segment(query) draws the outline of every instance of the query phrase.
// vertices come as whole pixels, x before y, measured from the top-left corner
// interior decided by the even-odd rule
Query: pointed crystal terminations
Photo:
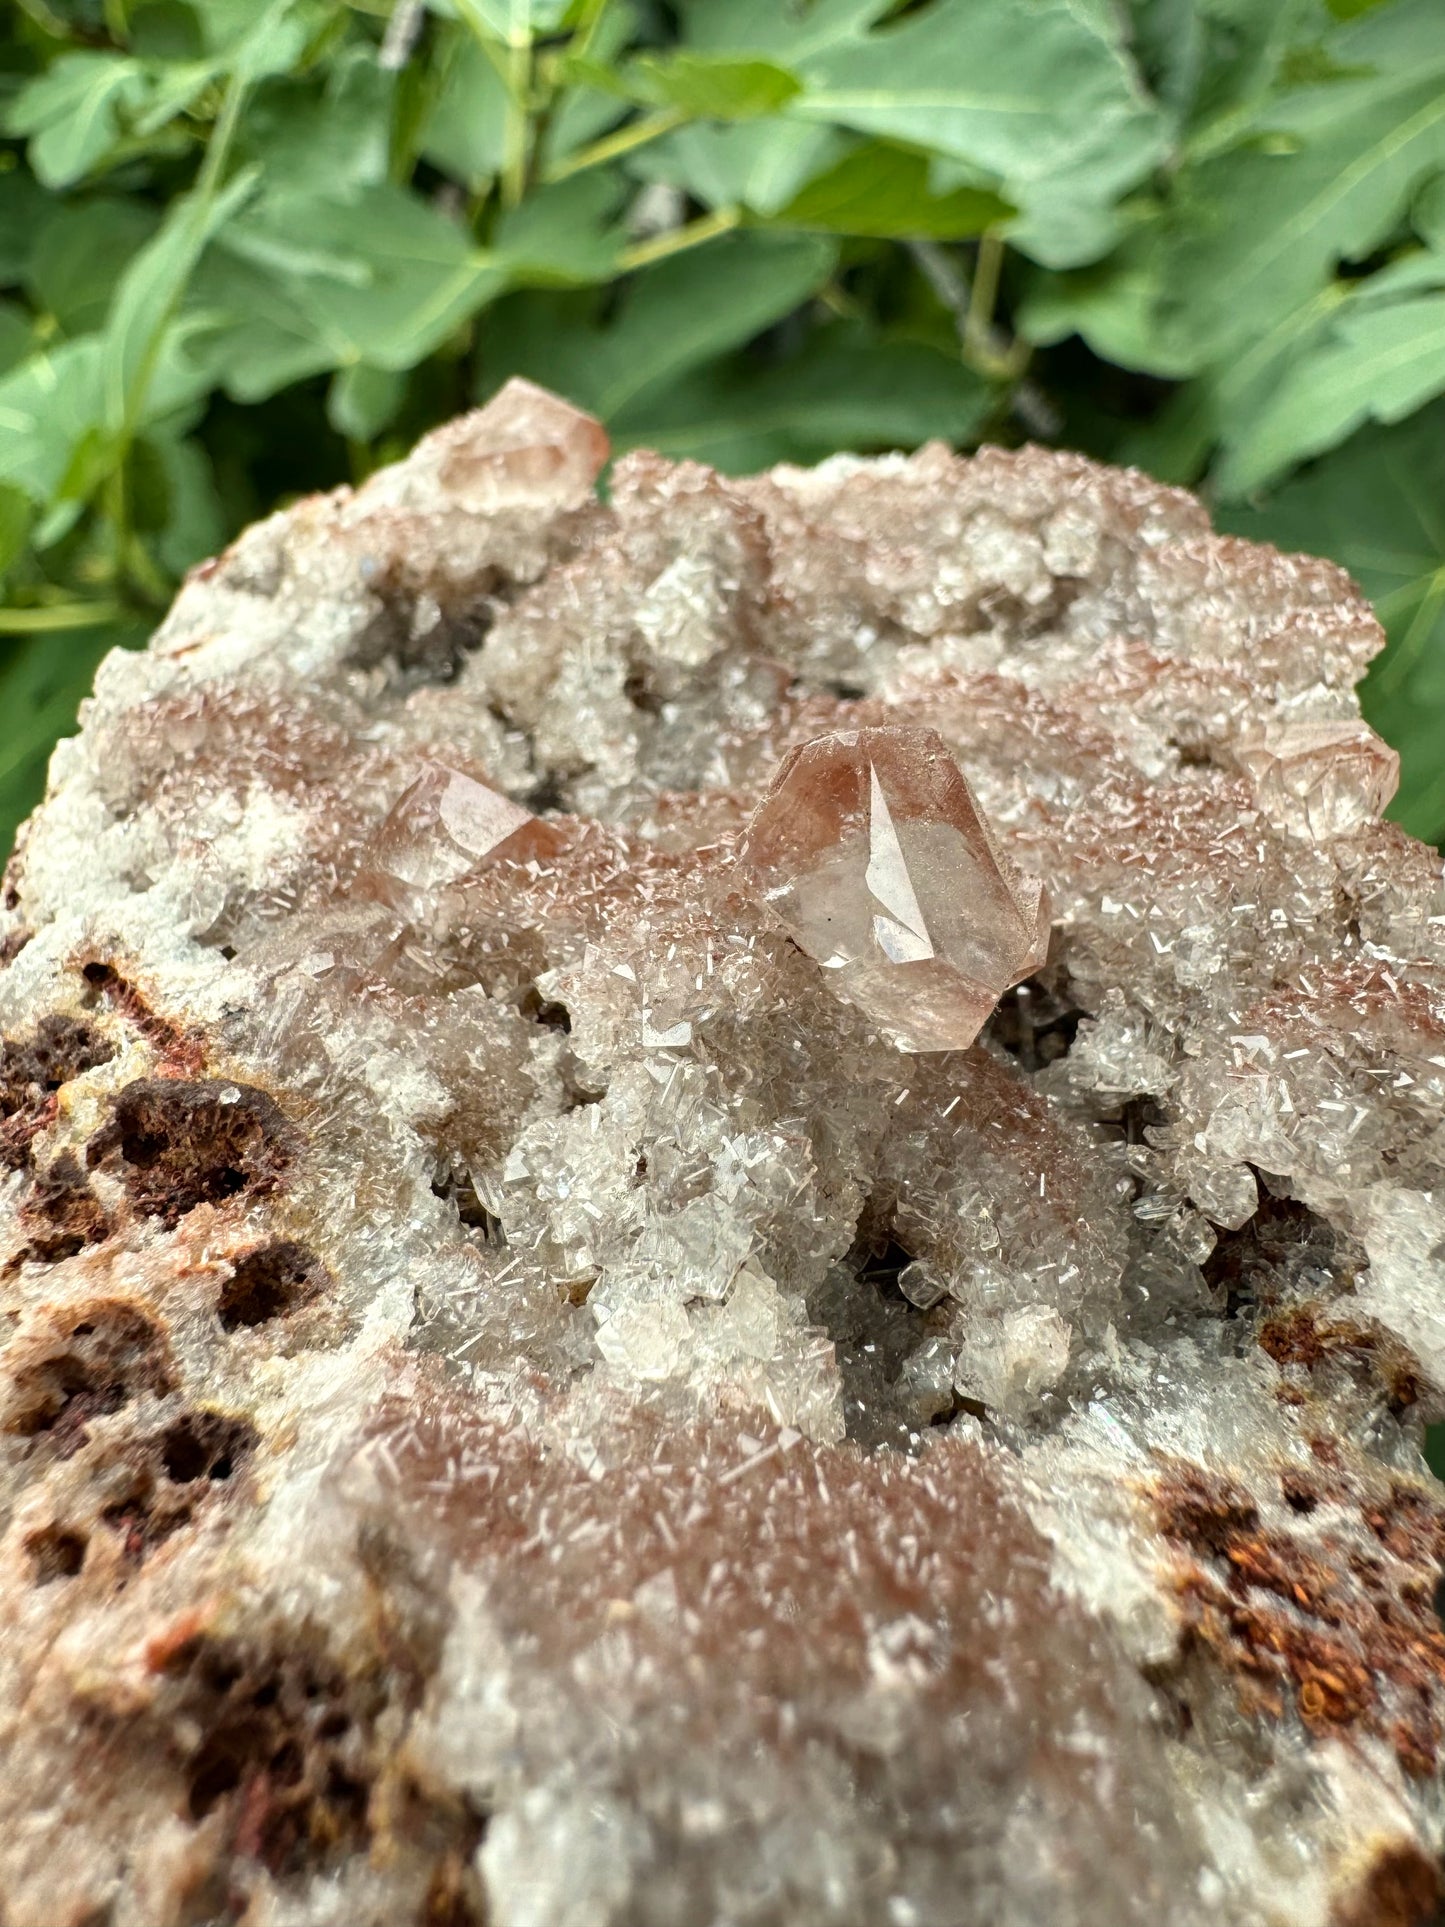
[[[1242,740],[1235,751],[1239,762],[1251,777],[1263,814],[1293,835],[1316,842],[1351,833],[1380,816],[1399,786],[1400,756],[1357,717],[1330,721],[1274,723]]]
[[[863,1010],[900,1049],[917,1053],[969,1046],[1005,990],[1041,967],[1049,942],[1049,909],[1042,883],[1021,871],[1000,851],[944,741],[929,727],[899,726],[833,732],[802,745],[785,757],[748,827],[741,855],[768,909],[798,945],[827,972],[836,991]]]
[[[523,863],[552,854],[559,843],[556,830],[507,797],[448,765],[428,761],[419,777],[403,792],[373,836],[368,853],[370,871],[422,891],[456,882],[487,859]]]
[[[598,421],[524,378],[514,377],[480,410],[458,422],[440,465],[440,479],[449,492],[476,512],[491,513],[506,509],[577,507],[592,496],[593,486],[610,453],[607,434]]]

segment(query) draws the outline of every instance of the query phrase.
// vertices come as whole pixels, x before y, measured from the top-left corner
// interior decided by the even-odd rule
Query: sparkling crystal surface
[[[1001,854],[941,736],[925,727],[836,731],[796,747],[784,761],[748,827],[741,856],[774,917],[830,977],[831,986],[862,1008],[894,1042],[910,1052],[965,1048],[972,1043],[1004,990],[1034,972],[1048,955],[1049,917],[1044,888]]]
[[[1420,1455],[1423,1422],[1445,1412],[1445,898],[1439,858],[1378,818],[1394,767],[1359,721],[1353,690],[1381,635],[1339,569],[1216,536],[1190,496],[1059,452],[919,453],[738,479],[635,451],[596,496],[603,430],[563,402],[516,383],[359,487],[298,503],[192,574],[147,651],[111,655],[0,891],[0,1897],[12,1927],[1428,1927],[1445,1892],[1444,1505]]]
[[[557,833],[507,796],[453,768],[430,762],[394,805],[374,835],[368,850],[370,865],[384,875],[425,890],[456,881],[485,861],[526,862],[556,849]]]
[[[1313,841],[1349,833],[1380,816],[1399,787],[1400,757],[1357,717],[1334,721],[1280,722],[1241,742],[1238,759],[1253,778],[1262,809],[1270,818],[1296,835]]]

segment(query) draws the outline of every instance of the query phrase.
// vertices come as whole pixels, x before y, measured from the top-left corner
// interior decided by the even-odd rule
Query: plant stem
[[[631,122],[622,128],[579,149],[547,169],[544,178],[547,183],[559,181],[584,170],[610,161],[672,131],[686,122],[688,115],[678,108],[667,108],[649,116]]]
[[[122,605],[115,602],[61,603],[28,608],[0,608],[0,635],[18,635],[81,629],[99,626],[116,620],[126,613]]]
[[[529,101],[532,73],[532,51],[530,33],[509,43],[507,82],[508,99],[500,193],[503,205],[511,209],[519,205],[526,191],[528,161]]]
[[[621,254],[618,264],[619,272],[628,272],[702,244],[739,226],[743,216],[738,208],[725,208],[629,248]]]
[[[997,297],[1004,245],[994,230],[984,232],[979,242],[975,272],[964,327],[965,344],[974,354],[984,357],[992,352],[993,315]]]

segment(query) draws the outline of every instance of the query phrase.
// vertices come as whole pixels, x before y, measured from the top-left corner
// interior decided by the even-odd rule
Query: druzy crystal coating
[[[962,1049],[972,1043],[1004,991],[1039,968],[1048,953],[1049,913],[1043,886],[1003,856],[942,737],[926,727],[875,727],[835,731],[798,746],[785,759],[749,825],[741,855],[774,918],[827,973],[831,987],[863,1009],[899,1048],[916,1052]]]
[[[1433,1603],[1445,1553],[1445,1505],[1421,1458],[1422,1423],[1445,1411],[1445,896],[1439,858],[1378,818],[1393,759],[1361,726],[1353,692],[1381,633],[1338,568],[1215,536],[1199,503],[1137,474],[1038,449],[851,459],[737,479],[635,450],[595,493],[607,437],[568,403],[517,382],[362,485],[298,503],[192,574],[147,651],[112,654],[0,888],[0,1906],[6,1926],[410,1927],[1424,1927],[1445,1891],[1445,1639]]]

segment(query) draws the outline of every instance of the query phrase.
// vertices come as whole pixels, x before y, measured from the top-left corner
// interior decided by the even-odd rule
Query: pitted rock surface
[[[1395,765],[1360,722],[1353,687],[1381,638],[1365,602],[1335,567],[1214,536],[1190,496],[1059,453],[943,450],[736,479],[634,453],[597,495],[603,432],[560,401],[516,383],[369,482],[273,516],[192,577],[145,653],[111,656],[8,869],[0,931],[0,1586],[0,1918],[7,1927],[814,1927],[1425,1927],[1442,1897],[1445,1506],[1419,1455],[1423,1422],[1445,1410],[1445,900],[1439,858],[1379,819]],[[973,941],[950,902],[947,853],[898,770],[795,943],[745,842],[779,770],[828,767],[817,743],[926,744],[962,772],[986,830],[945,811],[1007,881],[1001,1000],[966,1050],[909,1023],[907,971]],[[827,968],[834,912],[857,957],[884,943],[889,975]]]

